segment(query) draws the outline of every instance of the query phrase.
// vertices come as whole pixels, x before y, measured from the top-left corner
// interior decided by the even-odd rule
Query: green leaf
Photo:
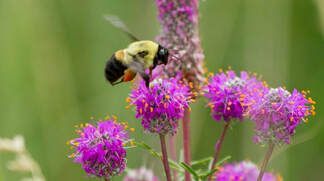
[[[192,167],[183,162],[182,163],[181,161],[180,166],[190,173],[194,176],[195,180],[199,180],[199,176]]]
[[[215,173],[218,169],[219,168],[214,168],[216,169],[210,170],[207,172],[203,173],[199,175],[199,178],[204,179],[205,179]]]
[[[219,161],[217,162],[215,166],[218,166],[222,164],[226,161],[232,158],[230,157],[232,156],[227,156],[225,157]]]
[[[160,159],[162,159],[162,154],[156,151],[148,145],[146,143],[142,142],[135,142],[134,140],[134,143],[136,146],[141,148],[149,152],[151,155]],[[181,166],[177,163],[170,159],[168,159],[168,161],[170,165],[170,167],[180,172],[184,172],[184,171]]]
[[[192,161],[191,166],[193,167],[206,164],[210,164],[208,163],[211,162],[213,159],[213,157],[206,157],[208,158],[199,159],[201,160]]]
[[[202,179],[204,179],[215,173],[218,169],[219,168],[215,168],[213,169],[208,171],[204,173],[203,173],[200,175],[198,176]],[[222,164],[226,161],[230,159],[231,157],[232,156],[229,156],[225,157],[216,163],[215,166],[216,167]]]

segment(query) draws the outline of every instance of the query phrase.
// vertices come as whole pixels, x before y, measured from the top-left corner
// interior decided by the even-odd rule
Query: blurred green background
[[[156,19],[155,1],[147,0],[17,0],[0,0],[0,137],[12,137],[17,134],[21,134],[25,137],[29,151],[39,163],[47,180],[90,180],[78,165],[74,164],[67,156],[71,152],[65,142],[74,137],[74,125],[88,121],[90,116],[97,118],[103,117],[107,114],[114,114],[123,120],[126,120],[138,130],[132,136],[145,140],[159,150],[157,137],[142,133],[140,122],[134,118],[134,111],[125,109],[126,104],[125,99],[130,90],[130,84],[112,87],[104,80],[103,71],[106,60],[115,51],[126,46],[129,42],[127,38],[103,19],[104,14],[115,14],[122,18],[134,33],[144,39],[153,39],[159,32],[159,25]],[[248,70],[262,74],[271,86],[285,85],[290,91],[293,87],[311,90],[311,95],[317,102],[317,115],[309,123],[298,128],[292,146],[279,148],[273,158],[269,169],[282,175],[285,180],[301,181],[308,180],[322,180],[324,173],[324,135],[322,123],[324,106],[321,101],[324,97],[323,89],[324,85],[324,0],[273,0],[269,1],[253,0],[206,0],[200,2],[200,32],[209,72],[230,66],[235,70]],[[206,101],[202,99],[193,105],[192,124],[192,148],[193,160],[212,155],[214,142],[220,133],[221,124],[215,123],[209,115],[209,110],[205,107]],[[229,133],[222,151],[223,155],[232,155],[232,161],[246,159],[259,162],[266,149],[252,143],[252,124],[248,122],[242,124],[236,124]],[[161,163],[143,151],[131,150],[128,154],[128,166],[132,168],[144,165],[152,168],[161,175],[162,167]],[[22,176],[7,170],[5,164],[11,156],[7,154],[0,154],[0,180],[18,180]]]

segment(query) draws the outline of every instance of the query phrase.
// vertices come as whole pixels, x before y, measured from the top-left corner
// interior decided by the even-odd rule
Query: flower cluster
[[[266,88],[266,86],[259,80],[255,76],[251,75],[244,71],[241,72],[239,77],[235,72],[230,70],[231,71],[222,72],[222,71],[214,76],[212,75],[209,80],[208,84],[203,88],[204,96],[209,99],[208,105],[212,110],[212,115],[215,120],[218,121],[222,119],[225,121],[229,121],[233,119],[242,119],[247,109],[251,103],[251,95],[257,94],[258,95],[262,95]]]
[[[165,66],[161,72],[162,73],[161,77],[173,77],[179,72],[183,73],[183,77],[189,82],[191,82],[194,84],[193,88],[197,89],[205,79],[203,75],[204,74],[203,63],[204,56],[201,48],[198,30],[198,0],[172,0],[174,1],[166,0],[156,0],[157,8],[158,6],[159,20],[162,27],[162,31],[160,35],[157,39],[158,42],[165,47],[171,50],[171,54],[177,54],[177,55],[181,62],[175,61],[170,61],[167,66]]]
[[[81,164],[83,169],[90,175],[106,178],[111,178],[112,176],[120,174],[125,169],[126,165],[126,151],[123,145],[128,139],[128,135],[125,129],[125,125],[119,124],[113,119],[109,119],[104,121],[96,123],[98,125],[87,124],[79,129],[77,131],[79,137],[72,140],[70,142],[75,151],[71,156],[75,162]]]
[[[189,103],[191,98],[189,88],[185,85],[174,78],[169,79],[156,79],[151,83],[148,89],[143,82],[140,83],[137,89],[135,89],[131,92],[130,96],[127,100],[130,104],[135,106],[137,111],[136,118],[142,118],[142,125],[145,130],[151,132],[151,133],[166,134],[170,133],[173,134],[176,132],[178,125],[178,120],[184,116],[184,112],[186,108],[189,108]]]
[[[315,114],[314,107],[315,102],[310,98],[306,99],[306,92],[304,91],[301,93],[294,89],[292,93],[289,92],[281,87],[276,88],[269,88],[264,96],[254,96],[255,103],[251,107],[249,114],[250,114],[251,118],[256,124],[256,132],[255,141],[258,143],[265,143],[269,142],[280,143],[290,143],[290,138],[295,132],[295,128],[304,121],[307,122],[307,116]]]
[[[159,181],[158,177],[154,175],[153,171],[148,169],[144,167],[142,167],[138,169],[132,169],[127,171],[127,175],[123,178],[123,181]]]
[[[216,172],[214,176],[214,180],[217,181],[256,181],[259,173],[260,171],[257,166],[253,163],[249,161],[242,161],[242,162],[231,164],[227,164],[222,167],[219,168],[219,171]],[[276,176],[270,173],[265,173],[263,177],[262,181],[282,181],[281,177],[280,176]]]

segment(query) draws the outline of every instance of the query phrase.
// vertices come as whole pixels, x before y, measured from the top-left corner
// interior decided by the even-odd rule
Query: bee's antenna
[[[131,32],[121,19],[117,16],[113,15],[106,15],[103,17],[115,27],[119,29],[129,36],[133,41],[139,41],[139,39],[131,33]]]

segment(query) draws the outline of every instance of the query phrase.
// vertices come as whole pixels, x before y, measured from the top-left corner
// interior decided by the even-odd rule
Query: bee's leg
[[[120,81],[111,83],[113,86],[121,83],[124,82],[123,79],[123,77]]]
[[[147,88],[149,87],[150,79],[150,75],[148,75],[145,71],[145,69],[143,63],[139,62],[138,60],[134,59],[135,60],[131,63],[129,65],[130,70],[132,70],[134,72],[138,72],[145,82],[145,84]]]
[[[150,76],[143,72],[144,73],[140,73],[141,76],[145,82],[146,87],[149,88],[150,78]]]

